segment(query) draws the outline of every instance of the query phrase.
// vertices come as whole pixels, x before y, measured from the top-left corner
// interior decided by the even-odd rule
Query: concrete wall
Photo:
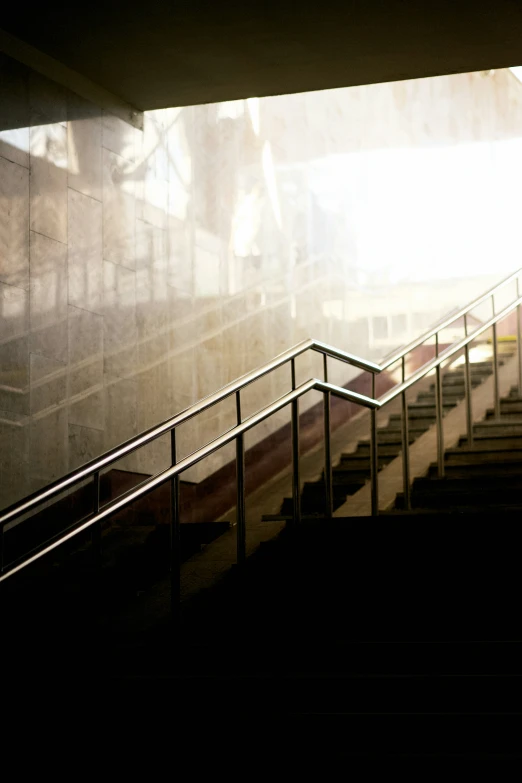
[[[374,360],[414,335],[451,307],[462,303],[520,263],[518,183],[522,172],[522,86],[505,70],[488,77],[478,74],[149,112],[142,132],[5,57],[0,59],[0,506],[5,506],[211,392],[306,337],[313,336]],[[226,404],[180,430],[181,457],[234,423],[234,406]],[[247,414],[289,388],[289,372],[282,371],[250,388],[244,398]],[[170,445],[165,440],[120,466],[151,473],[168,465]],[[196,480],[218,468],[229,455],[215,456],[190,474]],[[321,372],[317,356],[298,364],[301,378]],[[257,428],[250,441],[260,439],[284,420],[284,415]],[[332,380],[343,383],[351,378],[344,366],[332,370]]]

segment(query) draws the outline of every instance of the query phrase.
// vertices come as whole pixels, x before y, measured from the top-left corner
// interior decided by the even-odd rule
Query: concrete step
[[[334,466],[334,471],[342,471],[370,467],[370,456],[369,455],[349,455],[343,456],[340,463],[336,466]],[[379,464],[386,465],[390,463],[397,456],[398,452],[394,449],[392,454],[384,454],[381,449],[378,454]]]
[[[503,523],[487,514],[461,517],[451,514],[446,521],[441,513],[430,518],[425,517],[420,525],[415,517],[389,516],[328,521],[319,517],[300,527],[295,534],[282,535],[250,560],[249,576],[243,585],[246,592],[258,576],[259,600],[246,601],[245,623],[251,623],[257,638],[263,638],[265,621],[273,628],[274,612],[280,616],[283,636],[293,638],[298,627],[320,639],[322,632],[334,628],[341,638],[363,641],[369,638],[381,641],[422,640],[516,638],[520,627],[518,604],[520,533],[519,519],[513,514]],[[219,613],[212,623],[226,637],[226,623]],[[237,623],[237,603],[232,602],[230,620]],[[350,608],[350,622],[340,621],[348,604]],[[273,637],[276,650],[281,640],[277,630]],[[498,631],[502,636],[489,636]]]
[[[416,430],[420,430],[425,431],[431,427],[435,423],[436,419],[435,415],[431,416],[423,415],[417,416],[409,416],[409,423],[415,426]],[[388,424],[388,430],[401,430],[401,423],[402,419],[400,415],[391,415]]]
[[[445,377],[442,384],[444,389],[465,389],[465,373],[460,373]],[[472,386],[475,387],[481,384],[489,375],[479,374],[480,375],[472,374],[471,376]],[[435,390],[435,383],[431,383],[429,388],[430,392]]]
[[[335,635],[325,650],[323,639],[316,639],[310,634],[303,648],[301,639],[292,658],[299,672],[315,671],[322,676],[327,672],[332,674],[341,673],[354,676],[366,674],[385,676],[410,675],[432,675],[449,676],[466,672],[469,676],[476,675],[511,674],[522,673],[522,642],[511,642],[505,645],[489,642],[476,643],[472,646],[464,642],[442,645],[437,643],[420,645],[414,643],[381,641],[378,645],[361,642],[352,643]],[[200,660],[204,668],[209,663],[208,652],[194,649],[190,656]],[[233,675],[238,663],[237,656],[232,655],[225,672]],[[398,523],[394,515],[388,515],[392,524]],[[191,664],[187,659],[187,671],[193,671]]]
[[[470,474],[469,477],[455,481],[447,477],[439,478],[435,476],[430,478],[424,477],[415,479],[412,486],[412,493],[419,494],[436,494],[440,495],[471,491],[476,491],[482,495],[490,493],[493,500],[501,500],[505,492],[513,490],[519,490],[522,486],[522,479],[519,475],[502,477],[494,476],[478,479]]]
[[[420,401],[415,403],[409,403],[408,408],[409,418],[420,417],[424,415],[436,415],[436,403],[434,402]],[[454,408],[457,402],[447,399],[443,397],[443,409],[445,413]]]
[[[454,463],[446,461],[444,466],[445,472],[445,478],[453,480],[479,480],[495,477],[505,478],[522,476],[522,457],[517,461],[512,459],[510,460],[494,462],[490,461],[476,462],[471,460]],[[438,478],[438,467],[435,463],[429,466],[427,478]]]
[[[521,416],[522,414],[522,401],[515,399],[511,401],[506,399],[507,400],[501,400],[500,406],[501,416],[508,415],[513,415],[515,414]]]
[[[486,412],[486,421],[491,421],[495,423],[505,423],[522,424],[522,413],[512,412],[507,411],[501,407],[501,414],[499,420],[495,415],[495,411],[492,409],[488,409]]]
[[[500,422],[496,420],[487,420],[474,425],[474,437],[478,438],[507,437],[518,437],[522,436],[522,422]]]
[[[445,465],[496,465],[501,466],[505,464],[522,462],[522,447],[517,450],[503,450],[501,451],[492,449],[486,450],[481,449],[476,451],[469,450],[463,451],[457,450],[445,452]]]
[[[517,519],[522,511],[522,504],[500,505],[487,506],[480,503],[476,504],[470,503],[445,507],[430,507],[426,506],[416,507],[409,510],[405,510],[403,492],[397,494],[395,509],[382,511],[380,516],[393,516],[408,517],[414,519],[427,517],[433,519],[449,518],[458,522],[463,519],[472,518],[479,520],[486,516],[493,522],[501,516],[502,520]]]
[[[431,494],[426,493],[412,494],[411,499],[412,511],[422,513],[430,510],[435,513],[447,513],[456,515],[463,514],[473,514],[478,516],[486,513],[490,515],[492,519],[498,519],[508,513],[517,513],[522,512],[521,494],[520,487],[503,494],[503,500],[502,504],[491,492],[480,493],[475,491],[444,493],[440,492]],[[404,498],[402,492],[396,496],[395,509],[404,509]]]
[[[492,367],[479,367],[473,364],[470,368],[470,374],[472,378],[483,379],[487,378],[491,375],[493,371]],[[461,366],[457,369],[451,370],[448,374],[447,378],[457,378],[461,380],[465,379],[465,370],[463,366]]]
[[[402,449],[402,440],[397,437],[393,443],[378,443],[378,449],[379,457],[394,457],[398,455]],[[342,453],[341,462],[345,459],[350,459],[355,456],[369,457],[370,453],[370,443],[365,441],[359,443],[356,451],[352,453]],[[410,437],[410,444],[414,442],[414,438]]]
[[[452,403],[457,405],[465,396],[465,390],[464,387],[461,391],[455,392],[451,390],[443,389],[443,400],[448,404]],[[436,405],[436,391],[420,392],[417,398],[418,402]]]
[[[378,428],[378,444],[383,446],[388,445],[401,445],[402,441],[401,426],[393,426],[389,428]],[[409,426],[409,442],[412,443],[426,431],[426,428],[422,427],[421,428]],[[370,440],[361,440],[358,445],[358,449],[370,448]]]
[[[517,451],[522,448],[522,437],[509,437],[509,435],[498,435],[494,437],[481,436],[475,435],[473,441],[472,445],[468,445],[468,438],[462,438],[460,439],[458,448],[447,450],[446,454],[476,453],[482,451],[494,451],[498,452],[507,451]]]
[[[400,415],[398,420],[390,421],[386,427],[378,429],[378,443],[394,442],[401,437],[402,429]],[[414,422],[409,425],[409,433],[410,441],[413,436],[416,439],[426,432],[433,424],[431,420],[427,423],[423,420],[416,419]]]
[[[302,492],[301,497],[301,506],[302,514],[324,514],[325,504],[325,489],[324,485],[318,484],[314,489]],[[356,483],[352,483],[333,486],[333,504],[334,510],[342,506],[348,497],[354,494],[362,488],[366,484],[366,479]],[[293,502],[292,498],[284,498],[280,508],[280,515],[291,517],[293,516]]]
[[[333,486],[342,489],[345,487],[350,487],[355,483],[364,483],[370,478],[371,472],[370,465],[367,469],[363,468],[359,469],[350,469],[342,470],[337,468],[332,471],[332,480]],[[379,463],[379,470],[381,470],[385,467],[385,463]]]
[[[428,410],[421,410],[419,411],[409,411],[408,420],[413,424],[411,425],[417,426],[419,421],[431,421],[435,420],[436,416],[435,410],[432,412]],[[388,425],[402,421],[402,414],[390,414],[388,421]]]
[[[497,497],[491,492],[480,492],[475,489],[448,492],[450,491],[429,493],[424,491],[419,493],[411,493],[411,504],[413,509],[431,508],[443,511],[488,511],[492,514],[501,514],[507,509],[517,509],[522,506],[520,502],[521,492],[520,487],[502,492],[503,501],[501,505]]]
[[[275,514],[263,514],[261,518],[261,522],[289,522],[293,520],[293,513],[277,513]],[[319,510],[315,513],[309,513],[301,514],[301,521],[303,522],[320,519],[324,518],[324,506],[323,509]]]
[[[333,472],[332,477],[332,482],[334,490],[341,497],[352,493],[352,488],[355,486],[359,487],[365,484],[369,477],[369,473],[365,471],[357,471],[352,472]],[[301,495],[302,501],[314,500],[318,497],[324,497],[325,489],[325,484],[323,479],[315,482],[305,482]]]

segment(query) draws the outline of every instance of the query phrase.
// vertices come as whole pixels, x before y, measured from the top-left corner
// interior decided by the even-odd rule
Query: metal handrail
[[[398,397],[402,397],[403,472],[406,506],[409,507],[409,447],[406,391],[433,370],[437,372],[436,414],[439,474],[443,476],[442,391],[440,373],[442,364],[464,349],[466,353],[466,392],[468,411],[468,436],[472,441],[471,390],[469,363],[469,345],[483,332],[493,326],[494,373],[495,377],[495,412],[500,410],[498,387],[498,363],[496,325],[517,307],[519,317],[517,330],[520,386],[522,391],[522,357],[520,333],[520,307],[522,303],[519,288],[520,269],[465,307],[453,312],[423,335],[377,365],[313,339],[305,340],[257,369],[244,375],[171,418],[131,439],[4,511],[0,518],[0,582],[90,527],[98,532],[101,521],[147,494],[167,481],[171,481],[172,581],[173,606],[179,597],[179,475],[231,441],[236,440],[237,482],[237,511],[238,561],[243,561],[246,555],[245,526],[244,433],[290,403],[292,410],[292,471],[294,520],[297,524],[300,519],[299,432],[298,399],[311,390],[322,391],[324,401],[326,516],[331,517],[333,513],[333,500],[330,425],[330,399],[333,395],[371,409],[371,460],[372,514],[378,514],[378,471],[376,411]],[[10,564],[9,570],[4,571],[3,552],[3,537],[8,523],[89,476],[94,480],[94,509],[92,515],[38,550],[24,555],[20,562]],[[100,475],[103,468],[168,432],[171,436],[171,467],[148,479],[100,509]],[[176,427],[233,394],[236,398],[237,425],[180,461],[176,457]],[[244,420],[241,415],[241,389],[288,362],[291,366],[293,390]],[[372,373],[372,396],[368,397],[328,383],[328,356]],[[517,299],[468,335],[467,314],[488,298],[494,299],[494,294],[513,279],[517,279]],[[323,354],[324,381],[314,378],[296,386],[296,358],[309,349]],[[406,379],[406,355],[432,336],[436,338],[436,356]],[[402,382],[378,400],[375,395],[375,376],[402,359]],[[466,337],[439,353],[438,336],[440,331],[464,315]]]
[[[518,305],[522,303],[522,297],[519,297],[512,303],[499,313],[480,325],[469,335],[457,342],[451,345],[432,360],[429,361],[410,376],[406,381],[395,387],[379,399],[380,407],[386,405],[412,386],[432,371],[438,366],[451,358],[462,350],[484,332],[490,328],[496,323],[509,315]]]
[[[115,500],[84,522],[45,547],[11,568],[8,573],[0,576],[0,582],[56,548],[78,534],[99,523],[108,517],[146,495],[167,481],[177,477],[185,470],[201,461],[308,392],[314,390],[326,392],[371,409],[380,407],[380,403],[373,399],[332,384],[313,378],[278,399],[220,436],[155,476],[144,481]]]
[[[493,340],[494,411],[496,416],[500,416],[500,400],[498,376],[497,323],[505,318],[516,309],[517,317],[518,389],[522,395],[522,340],[520,316],[522,300],[517,276],[517,298],[509,305],[476,328],[472,333],[468,334],[466,317],[468,313],[464,313],[466,336],[439,353],[437,338],[435,358],[427,362],[407,379],[405,377],[405,356],[402,357],[402,382],[379,398],[379,407],[383,407],[400,396],[402,397],[402,443],[403,465],[403,488],[406,508],[410,510],[409,442],[406,391],[432,371],[436,370],[436,415],[438,476],[444,477],[444,452],[441,365],[465,349],[465,388],[467,431],[468,444],[473,444],[473,422],[471,402],[471,382],[469,348],[472,342],[489,329],[493,328]],[[372,513],[378,514],[377,475],[377,456],[372,471],[372,481],[374,497]],[[372,454],[377,455],[377,438],[374,412],[372,410]]]
[[[460,318],[467,315],[474,309],[485,301],[493,296],[506,285],[518,278],[522,272],[522,268],[520,268],[464,307],[454,309],[444,316],[425,333],[383,359],[380,364],[381,370],[385,370],[402,358],[403,354],[409,353],[437,334]]]
[[[381,371],[379,366],[372,362],[332,347],[320,341],[308,339],[299,343],[258,368],[240,377],[213,393],[203,398],[178,414],[128,440],[59,479],[49,484],[42,490],[38,490],[26,497],[23,501],[12,504],[0,516],[0,527],[45,501],[59,494],[71,486],[90,476],[170,431],[190,419],[258,380],[262,377],[311,349],[369,372],[377,373]]]

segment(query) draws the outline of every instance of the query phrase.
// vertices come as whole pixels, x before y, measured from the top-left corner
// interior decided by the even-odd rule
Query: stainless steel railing
[[[330,405],[332,395],[368,408],[371,413],[371,496],[372,514],[378,515],[378,470],[377,411],[401,395],[402,419],[403,482],[406,507],[410,507],[409,441],[406,392],[418,381],[434,370],[436,374],[437,461],[440,475],[444,475],[444,440],[443,436],[441,366],[463,349],[465,353],[465,380],[468,439],[473,440],[469,346],[489,328],[493,328],[494,411],[500,411],[498,375],[497,323],[516,309],[518,314],[517,333],[519,387],[522,391],[522,353],[520,315],[521,298],[519,287],[520,269],[465,307],[452,312],[424,334],[377,364],[311,339],[306,340],[158,425],[124,443],[7,509],[0,516],[0,583],[88,528],[94,530],[93,541],[101,546],[100,523],[166,482],[171,484],[171,563],[173,608],[179,604],[179,541],[180,523],[179,478],[182,472],[232,441],[236,442],[237,488],[237,559],[241,564],[246,558],[245,457],[244,433],[289,404],[291,409],[293,524],[301,521],[300,489],[299,398],[314,389],[323,394],[324,408],[325,475],[325,516],[332,517],[333,509]],[[25,515],[90,477],[93,482],[93,512],[71,529],[14,562],[4,565],[4,532]],[[101,508],[100,501],[100,475],[107,467],[166,433],[171,433],[171,466]],[[232,395],[235,395],[237,422],[233,428],[181,460],[177,460],[176,431],[178,426]],[[241,391],[250,384],[287,363],[291,366],[292,390],[247,418],[242,417]],[[372,373],[372,395],[368,397],[328,383],[328,357]],[[312,378],[298,386],[296,380],[296,358],[307,350],[313,350],[323,355],[323,380]],[[406,378],[406,356],[431,338],[435,338],[435,358]],[[401,362],[401,382],[377,400],[375,393],[375,376]],[[441,352],[439,348],[439,333],[463,316],[466,336]],[[469,334],[467,315],[488,298],[492,299],[493,313],[491,318]],[[515,300],[500,312],[495,314],[495,294],[515,279],[517,286]]]

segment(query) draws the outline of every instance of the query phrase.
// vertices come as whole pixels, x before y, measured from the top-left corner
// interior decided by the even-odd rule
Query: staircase
[[[333,505],[334,511],[342,506],[348,497],[356,493],[371,479],[371,445],[369,440],[360,440],[354,452],[342,454],[339,464],[332,468],[333,488]],[[408,429],[410,446],[434,424],[436,420],[436,396],[435,383],[432,383],[428,391],[419,392],[415,402],[408,404]],[[378,467],[381,471],[402,453],[401,425],[402,419],[401,414],[391,414],[386,425],[377,429],[378,448]],[[442,376],[443,416],[455,407],[465,396],[464,367],[459,366],[448,369]],[[318,481],[305,481],[301,496],[301,508],[303,516],[324,516],[326,487],[324,473]],[[493,364],[491,360],[473,363],[470,370],[471,384],[474,389],[493,373]],[[291,520],[293,516],[293,498],[285,498],[281,506],[280,513],[275,515],[264,514],[264,521]],[[504,359],[499,359],[499,367],[513,353],[504,353]]]
[[[271,746],[290,754],[352,756],[438,755],[493,758],[522,756],[522,630],[519,610],[522,486],[522,361],[520,325],[522,298],[518,293],[511,304],[406,377],[406,354],[447,327],[493,294],[489,292],[378,365],[311,339],[1,514],[1,626],[10,648],[9,671],[30,671],[36,659],[56,681],[130,684],[134,692],[169,700],[192,727],[212,711],[219,724],[225,714],[264,722],[263,728],[280,729]],[[204,568],[205,560],[191,561],[191,544],[180,524],[180,478],[184,470],[233,440],[236,445],[237,485],[237,562],[217,584],[180,603],[180,561]],[[287,405],[291,410],[293,497],[284,499],[276,520],[290,523],[247,558],[243,433]],[[441,420],[470,400],[493,375],[494,400],[483,420],[471,421],[455,447],[444,450],[443,439],[437,438],[437,461],[409,483],[406,455],[433,431],[441,432]],[[315,389],[324,394],[326,467],[320,480],[299,482],[299,397]],[[183,460],[176,460],[175,427],[232,394],[236,396],[239,424]],[[372,434],[331,469],[329,399],[333,395],[368,409]],[[375,376],[402,361],[402,381],[379,398],[362,395],[327,382],[327,358],[344,361]],[[288,362],[292,368],[292,390],[249,418],[241,419],[241,388]],[[173,465],[156,476],[120,475],[111,466],[127,454],[170,431]],[[392,508],[377,515],[379,472],[401,462],[408,498],[399,490]],[[334,517],[326,512],[330,477],[334,511],[371,484],[373,516]],[[308,349],[323,353],[325,375],[295,385],[295,358]],[[496,325],[517,309],[518,339],[499,356]],[[517,363],[519,383],[502,399],[499,395],[499,368],[511,371]],[[470,362],[470,347],[492,329],[489,357]],[[377,427],[376,411],[401,398],[405,418],[391,411],[384,426]],[[418,387],[415,401],[407,403],[406,393],[433,372],[437,382]],[[230,525],[205,532],[208,543]],[[521,269],[493,291],[520,277]],[[112,567],[101,568],[102,552]],[[153,618],[141,627],[137,616]]]
[[[186,610],[184,634],[189,641],[178,664],[188,679],[175,679],[184,710],[191,714],[191,697],[182,687],[190,680],[191,694],[247,714],[286,715],[299,737],[290,748],[311,758],[328,748],[334,757],[416,756],[498,760],[522,757],[522,625],[520,609],[522,525],[522,400],[517,386],[501,401],[499,418],[489,409],[484,421],[474,423],[472,443],[466,436],[444,454],[444,477],[439,479],[437,463],[431,465],[427,476],[413,480],[410,511],[405,511],[403,493],[398,493],[394,510],[375,517],[320,519],[303,492],[303,518],[299,528],[288,528],[250,559],[245,573],[235,573]],[[458,398],[459,370],[448,371],[443,387]],[[476,385],[492,371],[487,362],[474,374]],[[164,659],[157,669],[159,677],[172,670]],[[211,646],[207,639],[220,637],[219,647]]]
[[[495,418],[493,409],[488,411],[485,420],[474,424],[472,443],[465,435],[460,439],[458,447],[445,451],[444,477],[438,477],[438,465],[432,464],[426,477],[414,479],[411,494],[412,514],[421,514],[446,512],[483,514],[488,511],[498,519],[505,513],[513,515],[522,511],[522,400],[517,387],[512,387],[509,396],[500,400],[500,417]],[[404,496],[399,492],[394,509],[404,513]]]

